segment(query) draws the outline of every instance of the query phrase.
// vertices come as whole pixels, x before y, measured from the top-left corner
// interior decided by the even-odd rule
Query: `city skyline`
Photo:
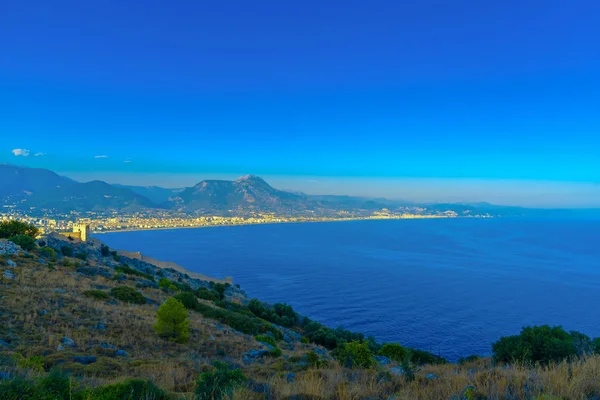
[[[1,162],[49,169],[82,181],[100,179],[113,183],[180,187],[211,177],[233,178],[248,173],[264,176],[278,188],[316,194],[349,194],[429,202],[468,201],[535,207],[600,207],[600,119],[595,106],[600,103],[600,60],[597,56],[599,28],[594,22],[599,10],[595,1],[545,1],[486,3],[462,1],[449,6],[437,0],[411,4],[383,1],[373,5],[322,3],[295,5],[277,2],[168,5],[134,1],[123,4],[84,5],[74,1],[61,1],[61,6],[8,4],[0,29],[0,37],[8,38],[0,67],[0,87],[5,95],[0,101]]]

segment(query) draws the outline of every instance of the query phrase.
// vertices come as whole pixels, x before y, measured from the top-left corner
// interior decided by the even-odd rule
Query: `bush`
[[[76,254],[76,258],[77,258],[81,260],[86,261],[87,259],[87,253],[86,253],[82,251],[83,252],[80,252]]]
[[[414,349],[409,349],[409,353],[410,361],[415,364],[419,365],[430,364],[446,364],[449,362],[444,358],[426,351]]]
[[[115,268],[115,271],[123,273],[123,274],[137,276],[141,277],[154,281],[154,276],[150,274],[139,271],[130,267],[131,266],[125,265],[120,265]]]
[[[64,256],[68,257],[72,257],[74,253],[72,246],[64,245],[62,246],[61,247],[61,252],[63,255]]]
[[[217,360],[213,364],[215,370],[202,373],[196,384],[195,395],[197,400],[221,400],[230,396],[235,388],[245,383],[247,379],[243,374],[241,370],[237,369],[230,370],[226,364]]]
[[[343,346],[334,353],[336,357],[345,367],[352,368],[368,368],[374,365],[373,354],[369,347],[368,343],[364,341],[353,341],[343,345]]]
[[[109,247],[105,245],[101,245],[100,250],[100,252],[103,257],[107,257],[111,255]]]
[[[93,389],[87,389],[79,393],[76,399],[86,400],[90,399],[97,400],[136,400],[140,399],[157,400],[166,400],[170,398],[164,391],[154,385],[151,381],[147,381],[139,379],[130,379],[123,382],[104,386]]]
[[[51,259],[55,259],[56,257],[56,255],[55,250],[47,246],[45,246],[40,249],[40,253],[46,258]]]
[[[396,343],[388,343],[383,345],[379,352],[380,355],[385,356],[396,362],[401,362],[407,357],[409,353],[408,349]]]
[[[262,303],[257,299],[252,299],[250,302],[248,307],[251,312],[258,317],[282,326],[291,327],[296,325],[297,316],[292,307],[284,303],[275,303],[272,308],[269,308]]]
[[[201,288],[197,289],[196,294],[197,297],[205,300],[214,301],[219,299],[219,295],[214,291],[210,290],[206,288]]]
[[[35,249],[36,246],[34,238],[30,236],[24,234],[20,234],[10,238],[10,241],[20,246],[23,250],[27,251],[31,251]]]
[[[195,310],[197,309],[199,305],[198,301],[196,297],[193,293],[189,292],[182,292],[173,297],[184,305],[186,309],[191,310]]]
[[[39,234],[39,229],[32,225],[22,222],[14,220],[9,221],[4,221],[0,222],[0,239],[9,239],[12,241],[13,237],[21,235],[25,235],[34,238]]]
[[[187,309],[185,307],[182,303],[174,298],[169,298],[166,302],[161,305],[157,311],[157,321],[154,328],[158,335],[164,338],[180,343],[186,343],[189,338],[189,322]]]
[[[254,338],[258,341],[261,342],[266,343],[272,346],[277,346],[277,344],[274,338],[271,337],[266,335],[258,335]]]
[[[559,326],[555,327],[551,327],[547,325],[523,328],[519,335],[503,337],[492,345],[493,355],[494,361],[506,363],[513,362],[522,362],[530,364],[538,363],[543,365],[553,362],[560,362],[568,358],[579,355],[594,352],[594,343],[585,335],[579,332],[573,331],[569,333]]]
[[[214,291],[216,292],[220,300],[224,300],[225,298],[225,292],[231,285],[228,283],[223,284],[221,283],[215,283],[213,286]]]
[[[97,300],[105,300],[109,299],[109,294],[101,290],[88,290],[83,292],[83,294],[87,297],[93,298]]]
[[[147,302],[146,298],[140,293],[134,289],[130,287],[126,286],[122,286],[118,287],[112,288],[110,293],[112,297],[113,297],[120,301],[132,304],[146,304]]]
[[[229,326],[234,329],[246,334],[253,335],[269,332],[271,332],[278,340],[283,339],[282,333],[277,329],[271,325],[257,318],[239,312],[216,308],[211,307],[204,304],[199,304],[197,309],[197,311],[207,318],[214,319]]]

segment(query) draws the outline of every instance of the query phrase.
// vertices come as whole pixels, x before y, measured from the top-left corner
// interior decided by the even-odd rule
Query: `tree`
[[[189,338],[189,325],[188,312],[184,305],[181,302],[174,298],[169,298],[166,302],[161,305],[157,311],[157,321],[154,328],[158,335],[166,339],[180,343],[186,343]]]
[[[401,362],[407,357],[408,353],[408,349],[396,343],[385,343],[382,347],[379,353],[380,355],[385,356],[392,360],[397,362]]]
[[[535,363],[546,364],[553,362],[560,362],[570,357],[593,352],[595,347],[590,338],[583,334],[575,331],[567,332],[561,326],[551,327],[547,325],[543,326],[524,327],[519,335],[503,337],[492,345],[493,357],[496,362],[510,362],[517,361],[535,364]]]
[[[229,283],[221,284],[223,283],[217,283],[215,284],[214,284],[213,288],[218,295],[220,300],[224,300],[225,296],[225,290],[231,286]]]
[[[353,341],[345,344],[342,348],[338,350],[336,356],[344,366],[351,368],[369,368],[374,364],[373,355],[366,341]]]
[[[109,247],[105,245],[101,245],[100,252],[101,250],[101,254],[103,257],[107,257],[111,255]]]
[[[4,221],[0,222],[0,239],[9,239],[18,235],[26,235],[35,238],[39,233],[39,229],[33,225],[18,221],[14,220],[9,221]]]

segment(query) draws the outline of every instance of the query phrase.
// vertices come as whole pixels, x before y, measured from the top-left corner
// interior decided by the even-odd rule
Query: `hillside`
[[[117,255],[97,241],[83,243],[53,236],[43,240],[45,247],[25,252],[11,242],[0,240],[0,399],[203,399],[532,399],[594,399],[600,397],[600,355],[590,355],[567,362],[541,367],[521,365],[494,365],[491,359],[467,358],[460,364],[449,364],[432,354],[391,344],[386,346],[344,330],[333,330],[298,315],[287,305],[268,305],[249,299],[240,288],[189,278],[186,274]],[[189,321],[189,339],[183,344],[161,338],[154,329],[158,307],[174,296],[186,304]]]

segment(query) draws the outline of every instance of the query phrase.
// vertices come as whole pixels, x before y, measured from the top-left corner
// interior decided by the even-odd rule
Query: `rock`
[[[15,268],[17,265],[14,261],[10,260],[7,260],[7,265],[12,268]]]
[[[247,352],[243,354],[242,359],[245,364],[250,364],[257,361],[257,360],[262,358],[270,352],[269,350],[263,349],[255,349]]]
[[[265,346],[271,351],[275,350],[275,347],[270,344],[265,342],[260,341],[257,343],[259,343]]]
[[[404,370],[400,367],[391,367],[389,371],[392,375],[397,376],[403,376],[404,374]]]
[[[2,276],[7,279],[14,280],[16,278],[15,274],[13,274],[10,270],[6,270],[3,274]]]
[[[391,363],[391,361],[388,357],[384,356],[375,356],[374,358],[379,364],[379,365],[383,366],[387,365]]]
[[[64,337],[61,342],[62,344],[63,345],[69,347],[75,347],[76,345],[75,341],[67,337]]]
[[[127,357],[128,355],[129,354],[125,351],[120,349],[115,352],[115,356],[120,357]]]
[[[316,354],[324,356],[328,355],[327,354],[326,348],[318,346],[313,349],[313,350]]]
[[[39,316],[43,316],[48,314],[49,312],[47,310],[43,309],[44,310],[40,310],[38,313]]]
[[[63,351],[64,349],[65,348],[61,345],[58,345],[57,350],[58,351]]]
[[[428,373],[430,374],[426,374],[425,377],[426,379],[431,380],[437,379],[439,378],[436,374]]]
[[[0,346],[5,347],[7,347],[11,345],[7,342],[3,340],[0,340]]]
[[[17,245],[10,241],[4,240],[0,240],[0,254],[4,254],[11,255],[16,254],[20,251],[22,251],[22,249]]]
[[[99,269],[97,268],[86,266],[82,266],[84,267],[78,267],[76,270],[77,273],[86,276],[91,277],[95,276],[99,274]]]
[[[61,294],[65,294],[66,292],[66,290],[58,288],[57,289],[56,287],[55,292]]]
[[[11,374],[8,372],[0,372],[0,380],[6,380],[11,378]]]
[[[100,330],[106,330],[107,328],[107,326],[103,323],[99,323],[95,325],[94,324],[93,329]]]
[[[295,373],[293,372],[289,372],[291,373],[286,374],[286,379],[288,383],[294,383],[295,377]]]
[[[215,340],[214,336],[210,336],[209,339],[210,341],[214,341]]]
[[[73,358],[73,361],[81,364],[86,365],[94,363],[98,360],[97,359],[95,356],[78,356]]]
[[[116,346],[115,346],[111,344],[105,343],[103,343],[98,346],[104,349],[116,349]]]

